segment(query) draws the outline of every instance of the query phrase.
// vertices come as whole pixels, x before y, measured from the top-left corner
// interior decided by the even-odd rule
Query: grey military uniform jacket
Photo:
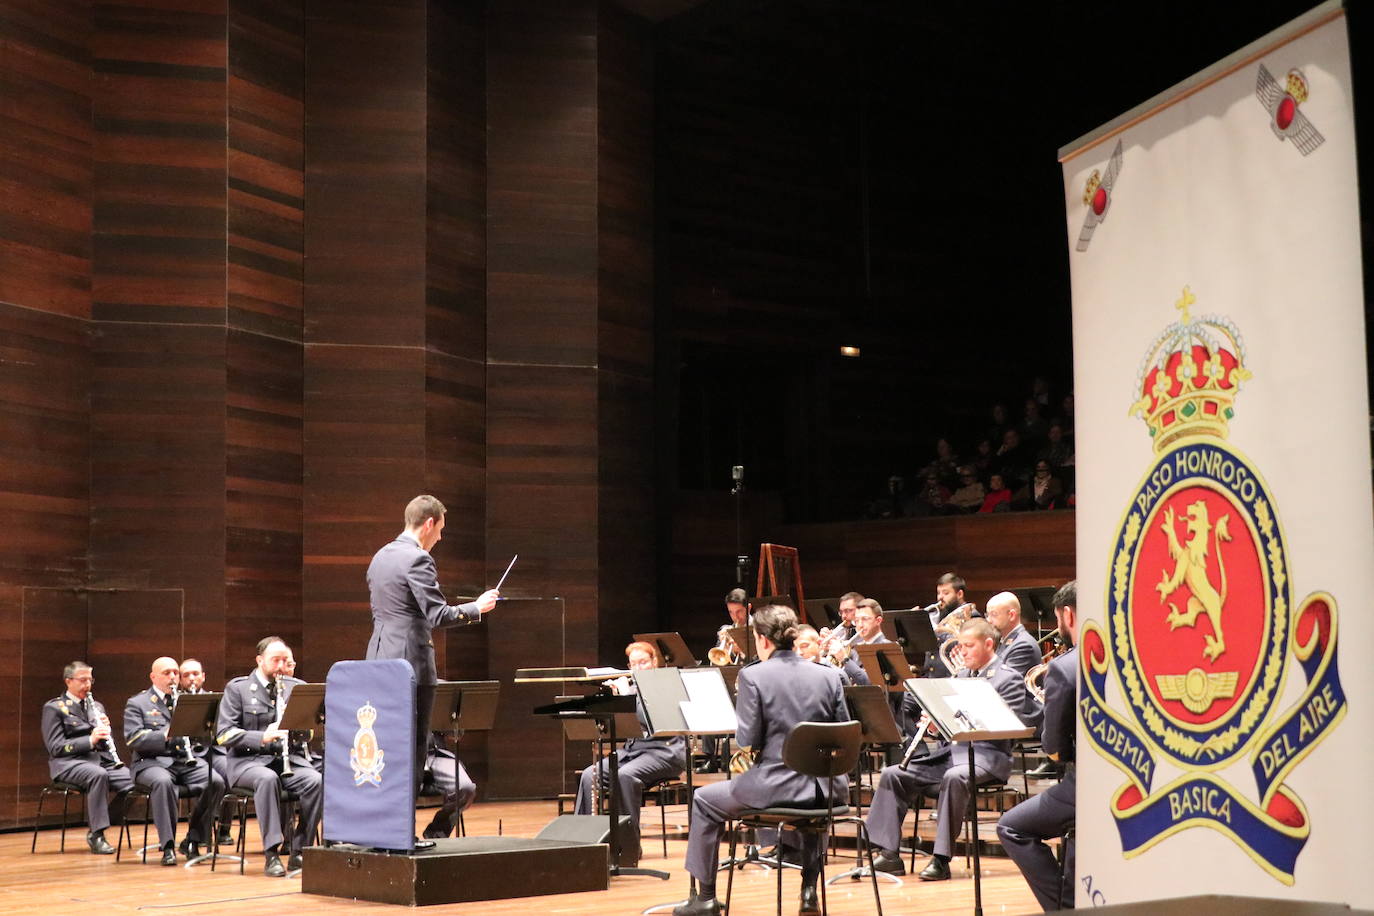
[[[268,690],[258,679],[256,672],[249,675],[235,678],[226,684],[219,707],[216,734],[216,742],[227,751],[226,780],[232,786],[244,769],[260,762],[259,757],[281,757],[281,746],[278,740],[264,746],[262,739],[264,731],[279,718]],[[292,767],[313,767],[312,761],[303,751],[302,742],[295,741],[290,756]],[[288,700],[294,686],[305,682],[296,678],[284,677],[282,705]]]
[[[411,663],[419,685],[436,685],[437,676],[431,632],[434,627],[480,622],[481,616],[475,603],[449,606],[437,582],[437,570],[432,558],[413,538],[403,534],[380,549],[374,556],[367,572],[373,622],[373,630],[367,648],[366,659],[405,659]]]
[[[172,713],[164,699],[159,697],[156,691],[152,687],[129,698],[124,709],[124,736],[132,757],[131,770],[136,774],[151,766],[170,767],[175,760],[185,760],[181,738],[169,743],[167,735]]]
[[[998,643],[997,656],[1006,666],[1015,670],[1024,676],[1029,669],[1041,662],[1041,654],[1039,644],[1019,622],[1012,631]]]
[[[750,747],[758,751],[754,766],[733,780],[732,796],[744,805],[758,808],[793,802],[808,806],[825,795],[826,782],[794,771],[783,764],[783,746],[793,727],[800,722],[842,722],[850,720],[839,675],[834,669],[812,663],[790,651],[778,650],[768,660],[741,668],[737,683],[736,711],[738,722],[736,741],[742,747]],[[834,779],[835,798],[844,799],[848,784],[847,776]]]
[[[991,681],[998,693],[1007,704],[1024,721],[1028,704],[1035,704],[1034,697],[1029,697],[1024,684],[1024,677],[995,658],[976,675],[964,667],[955,677],[982,677]],[[994,741],[977,741],[973,743],[976,766],[1004,782],[1010,775],[1012,752],[1012,742],[1008,740]],[[967,752],[963,746],[958,747],[958,756],[951,757],[954,747],[944,740],[927,756],[914,757],[911,764],[930,764],[948,757],[954,765],[965,764]]]
[[[41,715],[41,726],[48,755],[50,777],[58,779],[75,764],[84,762],[107,766],[114,762],[107,745],[98,749],[93,747],[90,735],[95,725],[87,716],[84,706],[65,693],[44,703]],[[97,718],[108,713],[98,700],[93,700]]]

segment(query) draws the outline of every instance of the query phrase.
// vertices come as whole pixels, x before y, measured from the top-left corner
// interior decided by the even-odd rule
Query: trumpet
[[[110,722],[107,715],[102,712],[97,712],[93,695],[88,693],[83,702],[87,718],[94,727],[98,723],[110,728]],[[108,739],[103,739],[116,766],[124,766],[118,754],[112,733]],[[91,746],[95,748],[95,741]]]
[[[725,624],[718,631],[718,640],[717,645],[708,650],[708,659],[713,666],[721,667],[729,665],[738,664],[742,661],[743,654],[729,633],[732,628],[732,624]]]
[[[844,638],[844,628],[837,628],[825,636],[821,645],[821,657],[823,662],[836,666],[843,665],[850,653],[852,646],[861,638],[861,634],[857,631],[851,636]]]

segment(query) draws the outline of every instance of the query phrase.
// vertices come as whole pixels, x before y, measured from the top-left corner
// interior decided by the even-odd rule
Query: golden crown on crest
[[[371,728],[377,719],[378,713],[377,709],[368,700],[363,706],[359,707],[356,713],[356,717],[359,724],[365,728]]]
[[[1143,416],[1157,453],[1181,438],[1192,436],[1225,438],[1234,412],[1232,406],[1241,382],[1252,377],[1244,365],[1245,351],[1242,336],[1232,320],[1215,314],[1192,318],[1190,308],[1196,299],[1187,286],[1175,304],[1181,317],[1158,334],[1146,352],[1137,375],[1130,414]]]

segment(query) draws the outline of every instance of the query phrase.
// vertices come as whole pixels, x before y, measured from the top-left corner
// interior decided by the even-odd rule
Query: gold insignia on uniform
[[[69,753],[73,752],[74,748],[73,749],[73,745],[69,744],[65,746],[65,751]]]

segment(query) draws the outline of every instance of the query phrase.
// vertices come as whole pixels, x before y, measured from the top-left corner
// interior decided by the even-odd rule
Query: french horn
[[[731,757],[728,765],[730,774],[740,775],[752,768],[756,762],[757,752],[749,747],[740,747]]]

